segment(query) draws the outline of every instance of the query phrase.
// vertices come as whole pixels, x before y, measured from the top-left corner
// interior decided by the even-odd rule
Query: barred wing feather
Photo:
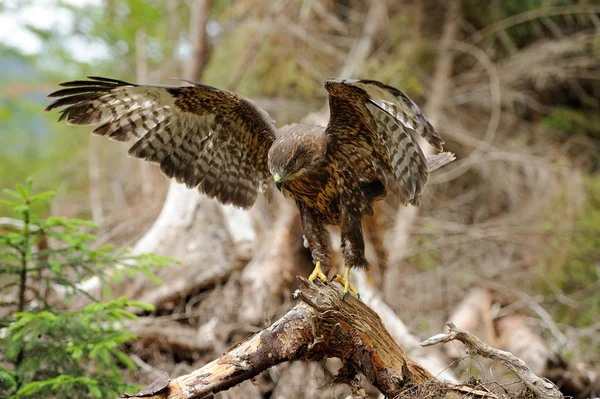
[[[403,203],[420,204],[422,191],[428,180],[430,172],[454,160],[454,155],[450,153],[442,153],[429,157],[425,156],[417,141],[417,137],[421,136],[437,151],[443,151],[443,140],[423,115],[419,107],[406,95],[399,90],[379,82],[371,80],[349,80],[331,79],[326,82],[326,88],[329,92],[331,113],[328,131],[337,150],[345,154],[370,154],[372,162],[363,162],[354,158],[354,165],[369,165],[373,162],[377,163],[377,170],[383,170],[394,177],[391,182],[384,175],[383,180],[388,188],[397,193]],[[348,128],[341,128],[346,120]]]
[[[190,86],[143,86],[106,78],[90,77],[90,80],[67,82],[61,85],[66,88],[48,95],[57,98],[46,110],[61,108],[60,119],[78,125],[100,125],[94,129],[93,134],[106,136],[115,141],[135,142],[128,153],[132,156],[159,164],[163,173],[224,203],[248,209],[255,201],[259,191],[271,194],[271,180],[267,165],[267,153],[274,140],[276,127],[266,112],[247,100],[233,93],[197,83],[186,81]]]

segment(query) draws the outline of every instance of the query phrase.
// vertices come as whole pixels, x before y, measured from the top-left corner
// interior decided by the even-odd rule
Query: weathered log
[[[318,361],[328,358],[340,358],[342,365],[334,381],[348,384],[356,395],[363,391],[357,375],[361,374],[386,397],[416,398],[421,397],[458,398],[468,394],[472,397],[497,397],[490,392],[471,387],[439,381],[423,367],[411,359],[389,334],[378,315],[361,301],[352,296],[343,296],[341,287],[336,284],[311,283],[299,276],[300,286],[294,296],[302,301],[272,325],[228,350],[224,355],[189,374],[155,384],[136,394],[124,396],[160,399],[192,399],[207,398],[218,392],[226,390],[246,380],[253,378],[265,370],[280,363],[295,360],[307,360]],[[522,375],[526,367],[522,361],[511,359],[510,354],[499,355],[497,350],[487,347],[470,334],[452,329],[450,334],[441,335],[426,342],[430,344],[456,338],[472,346],[480,353],[500,360],[513,362],[517,374]],[[558,398],[563,396],[552,394],[547,382],[540,380],[529,388],[537,388],[543,398]]]
[[[393,397],[407,384],[421,384],[434,378],[429,372],[409,358],[385,329],[379,317],[361,301],[351,296],[343,297],[340,287],[336,284],[327,285],[309,283],[305,278],[300,278],[300,289],[294,294],[302,301],[280,319],[264,330],[232,348],[222,356],[190,374],[173,379],[159,392],[144,397],[178,399],[204,398],[254,377],[266,369],[282,362],[294,360],[319,360],[332,357],[340,358],[343,363],[339,381],[352,381],[359,372],[384,394]]]

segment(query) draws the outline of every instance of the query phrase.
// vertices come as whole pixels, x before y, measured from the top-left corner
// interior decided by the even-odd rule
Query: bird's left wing
[[[430,123],[426,120],[418,106],[407,96],[399,90],[379,82],[371,80],[352,80],[328,79],[325,85],[328,92],[331,116],[326,132],[330,137],[330,146],[357,165],[373,164],[374,171],[384,174],[391,174],[399,187],[399,193],[403,203],[419,204],[422,190],[428,179],[430,172],[454,160],[454,154],[444,152],[430,157],[425,156],[416,139],[419,134],[440,153],[443,149],[443,141]]]
[[[255,202],[258,190],[269,193],[272,183],[267,164],[267,154],[275,138],[276,126],[267,113],[248,100],[234,93],[198,83],[185,81],[190,86],[160,86],[138,85],[107,78],[91,77],[90,80],[66,82],[61,85],[65,88],[48,95],[57,99],[45,109],[62,108],[59,121],[66,119],[68,123],[78,125],[100,125],[92,132],[118,141],[135,142],[129,151],[129,155],[159,164],[164,174],[217,199],[222,203],[248,208]]]

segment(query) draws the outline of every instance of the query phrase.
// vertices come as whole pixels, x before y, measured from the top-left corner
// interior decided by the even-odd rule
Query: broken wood
[[[173,379],[159,392],[144,397],[178,399],[208,398],[212,394],[225,390],[257,375],[268,368],[283,362],[295,360],[318,360],[333,357],[342,359],[343,366],[338,376],[340,381],[351,382],[358,373],[363,374],[373,385],[386,395],[393,397],[407,384],[421,384],[434,378],[430,373],[407,356],[386,330],[377,314],[355,297],[347,296],[342,300],[342,288],[335,284],[326,285],[311,283],[299,276],[300,288],[294,295],[302,301],[272,325],[232,348],[222,356],[190,374]]]
[[[300,287],[293,295],[302,301],[269,327],[237,344],[220,357],[189,374],[172,379],[165,383],[164,379],[137,394],[123,396],[162,399],[192,399],[209,398],[214,394],[228,389],[246,380],[254,378],[263,371],[280,363],[298,360],[320,361],[329,358],[341,359],[342,365],[333,382],[347,384],[356,395],[364,391],[357,376],[361,374],[386,397],[413,398],[427,396],[446,398],[458,398],[468,394],[473,397],[498,397],[490,392],[465,385],[458,385],[438,380],[422,366],[411,359],[386,330],[379,316],[361,301],[353,296],[343,296],[341,287],[336,284],[311,283],[299,276]],[[529,388],[541,398],[563,398],[555,386],[534,376],[524,363],[509,353],[496,350],[484,344],[471,334],[458,330],[452,324],[450,334],[441,334],[422,343],[426,346],[458,338],[478,353],[502,362],[523,379]]]

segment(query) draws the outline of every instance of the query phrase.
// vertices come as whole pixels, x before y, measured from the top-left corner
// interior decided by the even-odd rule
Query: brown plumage
[[[278,188],[294,199],[301,213],[303,228],[315,262],[319,260],[326,274],[329,266],[329,241],[325,224],[340,226],[344,258],[347,267],[366,267],[361,220],[363,215],[372,214],[373,202],[382,198],[389,192],[396,193],[404,204],[420,204],[423,189],[431,171],[453,160],[453,154],[441,152],[443,141],[423,115],[417,105],[399,90],[375,81],[330,79],[324,84],[329,96],[331,115],[328,127],[294,124],[278,129],[266,112],[237,94],[195,82],[185,81],[185,86],[143,86],[106,78],[91,77],[90,80],[62,83],[65,88],[48,95],[57,99],[45,109],[62,108],[60,119],[76,125],[99,125],[92,133],[107,136],[113,140],[135,142],[129,150],[130,155],[159,164],[163,173],[224,203],[246,208],[253,206],[259,192],[270,194],[274,179]],[[427,159],[416,141],[419,134],[440,153]]]

